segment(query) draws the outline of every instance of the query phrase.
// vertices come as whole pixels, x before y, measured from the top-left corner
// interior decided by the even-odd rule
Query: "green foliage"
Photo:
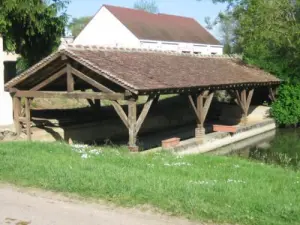
[[[136,0],[138,1],[134,3],[134,8],[136,9],[143,10],[150,13],[158,13],[159,11],[159,9],[155,0]]]
[[[266,1],[258,0],[211,0],[215,3],[227,3],[228,5],[226,12],[221,13],[216,20],[219,25],[224,28],[227,33],[221,32],[226,37],[230,30],[232,40],[224,42],[226,46],[226,51],[229,51],[228,42],[232,48],[231,52],[242,52],[246,62],[257,66],[276,75],[281,78],[292,83],[296,83],[300,82],[300,64],[298,63],[300,59],[300,0],[270,0]],[[228,26],[224,27],[229,20]]]
[[[4,37],[4,42],[6,50],[10,51],[14,51],[24,57],[29,66],[35,63],[52,52],[60,43],[60,39],[63,35],[66,22],[68,18],[64,10],[69,0],[0,0],[0,32]]]
[[[91,17],[81,17],[79,18],[73,18],[71,22],[68,26],[68,28],[69,28],[71,32],[73,37],[77,37],[79,34],[90,21],[93,18]]]
[[[300,86],[299,84],[297,85],[284,85],[280,87],[279,91],[278,98],[272,105],[271,113],[272,115],[279,124],[289,125],[293,125],[296,126],[300,121]]]

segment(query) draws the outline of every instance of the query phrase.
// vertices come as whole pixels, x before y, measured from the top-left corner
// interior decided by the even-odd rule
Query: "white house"
[[[16,61],[18,56],[16,54],[8,53],[3,51],[3,40],[1,36],[0,37],[0,128],[9,126],[13,124],[12,99],[9,93],[4,91],[4,83],[14,76],[15,74],[15,67]]]
[[[93,18],[72,43],[76,45],[93,45],[113,47],[122,47],[137,48],[154,49],[195,54],[212,55],[219,55],[223,54],[223,47],[218,40],[214,37],[194,19],[185,17],[163,14],[156,14],[145,12],[145,11],[106,5],[103,5]]]

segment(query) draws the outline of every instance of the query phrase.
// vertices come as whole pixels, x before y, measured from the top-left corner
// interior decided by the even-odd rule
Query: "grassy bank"
[[[124,150],[84,148],[80,146],[74,147],[58,143],[53,144],[37,143],[0,143],[0,180],[23,186],[37,187],[49,190],[78,194],[82,196],[103,199],[127,206],[135,206],[141,204],[148,204],[167,212],[202,221],[225,222],[235,224],[300,224],[300,173],[290,170],[234,158],[198,155],[194,156],[177,157],[167,153],[139,154],[131,154]]]

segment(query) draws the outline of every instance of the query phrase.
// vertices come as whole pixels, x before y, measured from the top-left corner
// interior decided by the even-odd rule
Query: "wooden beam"
[[[20,136],[22,130],[20,129],[22,129],[20,121],[21,111],[22,106],[21,105],[21,98],[14,96],[13,99],[13,110],[14,122],[17,135]]]
[[[112,105],[119,116],[123,122],[125,126],[129,129],[129,125],[128,118],[126,114],[120,104],[116,101],[112,101],[112,103],[111,101]]]
[[[30,103],[29,98],[25,98],[25,103],[26,119],[26,126],[27,140],[30,141],[31,141],[31,120],[30,107]]]
[[[96,93],[90,92],[92,93],[86,92],[65,92],[45,91],[20,91],[20,90],[16,92],[15,96],[18,97],[37,98],[66,98],[85,99],[98,99],[117,100],[123,100],[125,99],[124,94],[118,93]]]
[[[67,65],[67,91],[69,92],[73,92],[74,90],[74,78],[72,74],[72,67],[69,62]]]
[[[42,82],[31,89],[29,90],[35,91],[39,90],[46,86],[63,75],[67,72],[67,68],[63,68],[57,72],[47,79]]]
[[[137,107],[136,100],[129,100],[128,103],[128,119],[129,129],[128,127],[129,133],[129,144],[128,142],[129,147],[132,151],[136,151],[135,149],[137,148],[136,143],[136,130],[137,112]]]
[[[108,88],[91,78],[87,76],[81,72],[77,70],[74,68],[72,68],[72,73],[76,76],[88,83],[99,90],[103,92],[110,93],[114,93],[114,91],[112,91],[112,90]]]
[[[135,131],[135,135],[137,135],[147,115],[155,99],[155,97],[149,96],[147,102],[145,103],[141,113],[139,116],[139,117],[136,123]]]

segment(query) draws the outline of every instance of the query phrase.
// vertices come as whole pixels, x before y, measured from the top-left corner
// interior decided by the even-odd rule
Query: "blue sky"
[[[156,0],[160,12],[163,13],[192,17],[196,19],[200,24],[205,25],[204,18],[207,16],[214,18],[218,15],[219,12],[225,10],[225,5],[221,4],[213,4],[211,0],[203,0],[199,1],[195,0]],[[119,6],[129,7],[129,8],[133,7],[135,0],[72,0],[68,8],[68,14],[74,17],[90,16],[95,14],[103,4],[107,4]]]

